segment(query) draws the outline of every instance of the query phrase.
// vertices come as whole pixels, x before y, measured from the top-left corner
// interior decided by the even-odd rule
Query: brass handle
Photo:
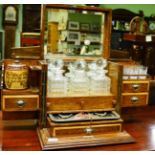
[[[134,97],[130,97],[132,98],[130,99],[133,104],[137,103],[139,100],[140,99],[136,96],[132,96]]]
[[[18,100],[16,103],[18,107],[21,107],[26,106],[24,105],[27,103],[22,100]]]
[[[84,129],[84,132],[88,135],[90,135],[93,131],[94,130],[90,127],[88,127]]]
[[[134,91],[138,91],[140,89],[140,85],[138,84],[134,84],[133,83],[132,88]]]

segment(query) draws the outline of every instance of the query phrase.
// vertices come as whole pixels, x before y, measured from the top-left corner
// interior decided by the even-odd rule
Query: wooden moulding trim
[[[58,142],[54,142],[52,143],[48,141],[48,138],[53,138],[51,137],[50,136],[48,130],[45,128],[41,130],[38,127],[37,131],[39,139],[41,144],[42,150],[53,150],[60,149],[75,148],[80,147],[93,146],[106,145],[115,144],[119,144],[132,143],[136,141],[125,131],[115,133],[98,135],[93,136],[89,137],[80,136],[74,137],[69,138],[68,142],[66,139],[68,138],[62,139],[55,139],[59,141]]]

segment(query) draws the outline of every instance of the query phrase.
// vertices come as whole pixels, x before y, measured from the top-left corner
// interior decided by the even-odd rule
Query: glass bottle
[[[104,69],[107,65],[107,61],[104,59],[99,59],[101,60],[97,60],[94,64],[94,62],[91,64],[89,66],[90,72],[89,70],[90,86],[90,93],[91,97],[93,95],[105,95],[110,93],[111,84],[111,80],[106,74],[108,71]],[[94,66],[93,67],[93,68],[90,67]]]
[[[57,96],[66,96],[67,94],[67,78],[63,75],[64,71],[62,68],[63,66],[63,61],[59,59],[57,59],[53,61],[49,64],[48,71],[48,88],[47,86],[48,91],[46,92],[48,92],[48,96],[52,96],[50,97]]]
[[[81,61],[77,61],[71,65],[70,64],[69,83],[69,96],[81,96],[85,95],[85,96],[89,95],[89,80],[86,73],[86,62],[83,60],[79,60]]]

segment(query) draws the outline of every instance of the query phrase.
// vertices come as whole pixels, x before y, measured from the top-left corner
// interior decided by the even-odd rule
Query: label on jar
[[[5,84],[6,88],[11,89],[23,89],[27,88],[28,75],[28,71],[27,69],[23,70],[7,70],[6,68],[5,75]]]

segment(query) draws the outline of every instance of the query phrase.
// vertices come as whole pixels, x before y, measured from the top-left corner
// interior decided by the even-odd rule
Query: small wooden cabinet
[[[137,64],[133,61],[129,61],[131,62],[124,62],[120,63],[123,67],[123,73],[122,90],[122,102],[121,107],[131,107],[144,106],[148,105],[149,94],[150,84],[150,79],[147,72],[148,70],[148,68],[140,64]]]
[[[18,60],[18,62],[17,66],[15,66],[15,68],[12,68],[12,75],[6,73],[7,67],[9,64],[14,66],[17,61],[17,60],[9,59],[4,59],[2,63],[2,81],[1,100],[2,114],[3,120],[14,120],[33,119],[37,119],[41,104],[40,94],[42,94],[41,87],[42,70],[41,63],[37,60]],[[10,82],[18,84],[20,79],[22,76],[18,74],[18,71],[20,72],[21,70],[17,70],[16,68],[19,64],[23,64],[27,66],[28,73],[27,82],[27,88],[23,89],[18,89],[17,86],[14,90],[13,87],[7,88],[6,83],[8,82],[6,78],[11,75],[11,79]],[[15,77],[19,76],[18,77],[18,78]]]
[[[148,104],[149,92],[149,83],[150,83],[148,79],[144,80],[124,80],[123,82],[122,99],[122,107],[129,107],[142,106],[146,106]]]

